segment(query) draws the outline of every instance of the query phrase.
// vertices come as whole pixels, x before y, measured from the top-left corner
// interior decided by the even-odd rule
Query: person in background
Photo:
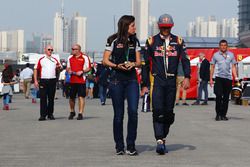
[[[232,52],[228,51],[228,42],[225,40],[221,40],[219,43],[219,51],[215,53],[214,54],[210,63],[211,64],[210,73],[210,86],[212,87],[214,82],[213,79],[215,65],[218,65],[218,71],[215,76],[216,77],[215,79],[214,92],[216,96],[216,107],[215,105],[216,115],[215,120],[218,121],[222,120],[227,122],[228,118],[227,116],[229,98],[231,90],[232,90],[232,73],[236,81],[238,81],[236,65],[237,63],[235,59],[234,55]]]
[[[26,68],[25,68],[21,71],[20,76],[21,82],[23,82],[23,90],[25,98],[28,99],[30,94],[30,88],[33,74],[33,70],[30,68],[30,64],[28,62],[26,65]]]
[[[108,85],[109,85],[109,78],[110,72],[109,68],[104,66],[102,61],[101,64],[98,64],[97,69],[96,75],[97,79],[97,81],[99,88],[99,94],[101,105],[105,105],[106,101]]]
[[[62,89],[62,96],[65,97],[66,96],[65,93],[65,80],[66,74],[65,76],[66,70],[66,68],[67,66],[65,62],[63,62],[62,65],[63,69],[60,73],[59,77],[59,81]]]
[[[12,68],[12,66],[7,64],[4,64],[4,68],[5,67],[2,73],[2,81],[1,81],[3,85],[1,94],[3,97],[3,110],[9,110],[9,104],[10,96],[14,95],[13,94],[13,91],[11,85],[15,84],[16,83],[12,81],[12,80],[14,76]]]
[[[70,114],[68,118],[70,120],[72,120],[76,114],[75,111],[75,99],[78,95],[79,111],[77,119],[78,120],[82,120],[85,106],[86,87],[85,82],[86,84],[86,78],[85,74],[90,71],[91,67],[91,65],[89,57],[85,54],[81,52],[81,46],[78,44],[74,44],[72,47],[72,53],[73,54],[68,57],[67,66],[67,70],[70,75],[71,75],[70,80],[70,98],[69,102],[70,106]]]
[[[67,100],[70,96],[70,80],[71,74],[69,74],[69,73],[66,69],[65,74],[65,78],[64,82],[65,90],[65,96]]]
[[[128,118],[127,129],[127,136],[126,141],[127,147],[126,154],[133,156],[138,154],[138,153],[135,147],[135,142],[137,135],[138,114],[139,90],[139,85],[137,81],[136,72],[135,67],[139,67],[141,63],[140,54],[140,45],[139,41],[136,36],[135,17],[128,15],[124,15],[119,19],[118,24],[118,32],[114,34],[108,38],[103,58],[103,64],[113,69],[110,75],[110,80],[109,89],[112,100],[113,110],[114,110],[113,127],[113,132],[115,144],[116,152],[117,155],[124,155],[124,146],[125,148],[123,133],[123,127],[124,111],[125,99],[127,99]]]
[[[207,86],[208,88],[208,82],[210,78],[210,64],[208,60],[206,58],[204,53],[203,52],[199,53],[199,57],[201,62],[200,66],[199,75],[199,82],[198,95],[197,100],[191,105],[199,105],[202,98],[202,92],[203,90],[205,95],[204,102],[200,104],[203,105],[208,105],[208,91]]]
[[[95,82],[95,74],[96,76],[95,72],[95,68],[94,70],[93,64],[90,66],[92,66],[90,71],[87,73],[86,84],[86,94],[87,98],[93,99],[94,86]]]
[[[32,80],[30,88],[31,88],[31,91],[32,103],[36,103],[37,101],[37,96],[38,88],[35,87],[34,80]]]
[[[61,70],[63,68],[62,67],[59,60],[52,55],[53,51],[53,46],[51,45],[47,45],[44,50],[45,54],[45,56],[41,57],[35,65],[34,68],[34,83],[36,88],[39,88],[40,96],[40,116],[39,121],[45,121],[46,117],[50,120],[55,120],[54,113],[54,101],[56,89],[56,84],[57,80],[56,75],[57,71]],[[40,80],[39,81],[38,75],[40,76]]]
[[[183,69],[181,61],[180,61],[178,65],[177,79],[176,82],[177,88],[176,95],[176,99],[175,101],[176,105],[179,105],[180,96],[180,92],[182,89],[182,105],[189,106],[189,105],[190,104],[186,103],[186,98],[187,90],[183,88],[183,82],[185,78]]]

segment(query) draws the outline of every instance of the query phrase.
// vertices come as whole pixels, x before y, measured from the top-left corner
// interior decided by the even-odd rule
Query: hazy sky
[[[95,50],[102,51],[105,45],[106,39],[109,35],[113,33],[113,16],[115,15],[117,19],[124,14],[131,14],[131,0],[65,0],[65,16],[69,18],[73,15],[73,12],[78,11],[81,16],[87,17],[87,50]],[[30,39],[32,32],[37,32],[42,33],[42,32],[53,35],[53,20],[55,13],[60,11],[61,5],[61,0],[0,0],[0,30],[13,29],[24,29],[26,39]],[[150,0],[150,15],[158,17],[164,13],[172,14],[175,24],[173,31],[174,33],[180,35],[185,36],[188,22],[193,21],[198,16],[203,16],[207,17],[210,15],[214,15],[217,19],[226,18],[237,17],[238,9],[238,0],[160,0]]]

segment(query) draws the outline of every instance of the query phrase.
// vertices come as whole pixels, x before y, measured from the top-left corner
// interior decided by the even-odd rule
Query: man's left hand
[[[183,82],[183,87],[186,91],[190,86],[190,79],[189,78],[185,78]]]
[[[76,74],[77,76],[81,76],[83,73],[83,71],[77,71]]]

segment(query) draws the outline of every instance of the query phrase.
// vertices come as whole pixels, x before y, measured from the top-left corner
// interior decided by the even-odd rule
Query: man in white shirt
[[[53,113],[54,113],[54,100],[56,88],[56,81],[57,83],[56,75],[56,71],[61,69],[61,65],[59,61],[54,57],[52,55],[53,51],[53,47],[51,45],[47,45],[45,49],[45,56],[41,57],[35,65],[34,68],[34,81],[35,87],[39,87],[40,95],[40,116],[39,121],[44,121],[46,120],[46,116],[51,120],[55,120]],[[38,74],[40,79],[39,84],[38,81]]]
[[[30,65],[28,62],[26,65],[26,68],[23,69],[20,74],[21,82],[23,82],[23,90],[25,98],[28,99],[29,97],[30,91],[30,87],[32,79],[33,74],[33,70],[29,67]]]

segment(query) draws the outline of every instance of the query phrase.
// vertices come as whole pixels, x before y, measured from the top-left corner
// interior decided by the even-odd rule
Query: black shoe
[[[53,115],[49,115],[48,118],[50,120],[55,120],[54,116]]]
[[[180,104],[178,103],[174,104],[177,106]]]
[[[184,103],[181,105],[189,106],[189,104],[188,103]]]
[[[40,121],[45,121],[47,119],[45,117],[41,117],[37,120]]]
[[[101,102],[101,105],[105,105],[105,102]]]
[[[200,104],[202,105],[208,105],[208,103],[207,102],[203,102],[203,103]]]
[[[216,121],[220,121],[221,119],[222,118],[218,115],[216,115],[215,119]]]
[[[126,149],[126,154],[131,156],[135,156],[139,154],[138,153],[134,146],[130,147],[128,145],[127,151]]]
[[[70,114],[68,118],[70,120],[72,120],[76,114],[75,112],[70,112]]]
[[[116,155],[124,155],[125,153],[123,149],[117,149],[116,151]]]
[[[197,102],[192,103],[192,105],[200,105],[200,103],[196,101]]]
[[[224,116],[223,117],[222,115],[221,120],[226,121],[228,121],[228,117]]]
[[[166,148],[164,140],[158,140],[157,143],[156,149],[156,153],[158,153],[160,155],[164,155],[166,152]]]
[[[82,114],[80,113],[79,112],[77,119],[78,120],[82,120],[83,118]]]

